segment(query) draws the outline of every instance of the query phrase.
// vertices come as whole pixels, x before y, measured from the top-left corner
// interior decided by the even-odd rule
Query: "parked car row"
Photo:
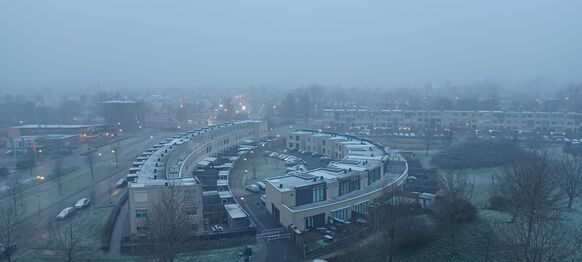
[[[72,207],[67,207],[60,211],[56,218],[59,222],[65,219],[70,216],[77,210],[83,209],[91,205],[91,200],[87,198],[83,198],[76,202],[76,204]]]

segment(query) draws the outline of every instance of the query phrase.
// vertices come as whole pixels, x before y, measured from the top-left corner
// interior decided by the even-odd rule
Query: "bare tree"
[[[13,208],[15,212],[18,212],[18,202],[22,203],[23,199],[22,194],[24,189],[24,185],[21,179],[17,177],[12,177],[14,178],[11,178],[8,184],[8,188],[7,190],[12,201]]]
[[[568,198],[568,208],[571,209],[574,199],[580,196],[582,191],[579,189],[582,184],[582,156],[576,155],[564,155],[558,162],[559,185],[563,192]]]
[[[1,254],[8,262],[12,262],[12,256],[16,250],[16,224],[20,218],[20,214],[15,207],[7,203],[0,202],[0,247],[4,250],[1,250]]]
[[[379,232],[384,240],[388,245],[388,261],[392,262],[398,243],[400,242],[409,235],[410,231],[415,225],[415,220],[411,205],[402,204],[398,196],[394,196],[381,205],[378,205],[371,209],[371,215],[374,222],[375,229]]]
[[[555,165],[545,152],[537,152],[534,158],[505,168],[495,179],[495,186],[497,193],[507,204],[512,215],[512,225],[504,230],[504,245],[509,249],[507,253],[512,260],[519,261],[550,261],[565,249],[561,236],[554,236],[562,230],[560,222],[563,198],[559,182],[555,175]]]
[[[563,198],[559,185],[559,181],[554,174],[555,166],[547,155],[547,153],[538,153],[530,160],[517,163],[502,169],[500,173],[495,176],[494,181],[495,193],[504,200],[513,216],[512,222],[518,217],[527,218],[530,224],[539,219],[548,219],[555,215],[562,207],[561,203]]]
[[[493,223],[489,221],[483,220],[485,221],[480,221],[474,233],[475,238],[475,242],[479,252],[483,258],[483,261],[486,262],[490,261],[492,254],[497,247],[498,237],[496,230],[495,230],[499,225]]]
[[[574,237],[571,230],[567,229],[560,220],[554,219],[546,221],[542,220],[538,220],[530,225],[526,220],[518,219],[515,223],[507,224],[501,228],[501,237],[502,251],[506,259],[510,261],[536,262],[549,261],[566,261],[575,255],[575,244]]]
[[[69,262],[73,261],[81,255],[91,249],[90,237],[91,237],[93,229],[93,224],[91,219],[74,218],[70,223],[61,227],[57,227],[51,235],[51,238],[42,246],[38,249],[51,251],[65,260]]]
[[[173,261],[178,253],[185,248],[185,243],[194,236],[195,230],[195,226],[188,210],[194,208],[186,199],[186,190],[181,186],[172,183],[161,191],[159,199],[148,211],[147,218],[144,222],[147,227],[148,232],[145,238],[148,244],[154,245],[155,253],[158,258],[164,262],[169,262]]]
[[[59,195],[62,195],[63,185],[64,168],[63,167],[63,159],[59,157],[59,158],[56,159],[54,165],[52,169],[52,175],[56,178],[57,184],[58,185]]]
[[[457,224],[475,219],[476,215],[476,210],[469,200],[473,191],[474,184],[467,174],[463,170],[453,169],[446,169],[439,172],[439,185],[441,197],[437,204],[437,214],[446,227],[449,233],[450,251],[451,256],[456,255],[456,242]]]
[[[93,182],[94,178],[94,170],[96,161],[96,157],[94,151],[90,149],[86,152],[86,154],[85,161],[88,166],[90,170],[91,179]]]
[[[434,134],[434,130],[430,128],[426,128],[424,134],[424,136],[426,144],[426,154],[428,157],[429,153],[429,150],[431,142],[432,139]]]

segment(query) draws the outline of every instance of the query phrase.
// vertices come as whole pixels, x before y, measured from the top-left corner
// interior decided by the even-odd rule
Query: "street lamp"
[[[36,182],[37,192],[37,202],[38,212],[40,213],[41,206],[40,205],[40,189],[39,184],[46,178],[43,176],[36,176],[37,184]]]

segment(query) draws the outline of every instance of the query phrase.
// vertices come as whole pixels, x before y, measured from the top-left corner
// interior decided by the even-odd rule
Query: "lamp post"
[[[41,206],[40,205],[40,183],[46,178],[43,176],[36,176],[36,181],[37,181],[36,185],[37,189],[37,202],[38,212],[40,213]]]

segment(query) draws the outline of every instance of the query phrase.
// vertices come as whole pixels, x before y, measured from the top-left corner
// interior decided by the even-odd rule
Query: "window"
[[[326,185],[320,185],[313,187],[313,202],[325,201],[326,199]]]
[[[353,211],[362,214],[368,214],[369,201],[365,201],[354,205],[353,207]]]
[[[306,217],[305,220],[305,227],[306,229],[313,228],[313,217]]]
[[[358,176],[352,176],[347,178],[340,181],[339,182],[339,195],[341,196],[360,189],[360,177]]]
[[[372,169],[374,170],[369,170],[368,175],[368,185],[370,185],[375,182],[379,180],[380,179],[380,175],[381,171],[379,166],[378,168]]]
[[[289,148],[293,148],[293,143],[289,143]]]
[[[148,193],[146,192],[141,192],[137,191],[139,192],[134,192],[134,202],[147,202],[148,200]]]
[[[347,207],[342,209],[336,210],[331,212],[331,217],[338,220],[347,221],[349,220],[349,215],[350,207]]]
[[[135,210],[136,214],[136,218],[140,219],[144,218],[143,219],[147,218],[147,209],[137,209]]]

